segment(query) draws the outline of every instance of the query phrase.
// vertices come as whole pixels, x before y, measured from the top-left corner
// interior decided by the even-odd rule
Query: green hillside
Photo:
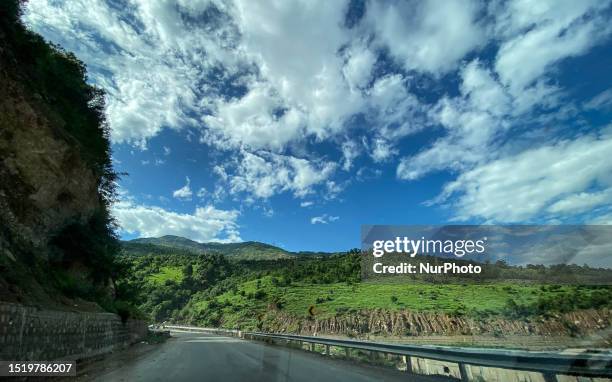
[[[157,238],[141,238],[122,242],[122,246],[124,254],[133,255],[161,255],[182,254],[186,255],[219,254],[234,260],[266,260],[289,259],[297,257],[313,257],[329,255],[328,253],[310,252],[290,252],[278,247],[272,245],[259,242],[251,241],[236,243],[219,243],[213,242],[201,243],[179,236],[168,235]]]
[[[169,320],[206,326],[240,327],[246,329],[262,329],[280,319],[289,320],[287,331],[298,320],[327,319],[350,320],[353,315],[378,309],[390,312],[437,313],[458,317],[469,317],[485,321],[498,318],[513,319],[521,318],[554,317],[559,314],[585,309],[609,308],[612,300],[612,288],[604,285],[543,285],[529,267],[512,267],[502,264],[489,266],[498,268],[498,279],[484,283],[454,283],[442,284],[404,278],[363,282],[360,278],[360,257],[357,250],[344,254],[317,258],[307,257],[261,261],[231,261],[223,255],[189,255],[122,256],[121,261],[127,272],[120,287],[134,291],[138,301],[144,302],[140,307],[156,322]],[[560,272],[580,275],[592,272],[591,268],[569,265]],[[538,273],[559,272],[549,266]]]

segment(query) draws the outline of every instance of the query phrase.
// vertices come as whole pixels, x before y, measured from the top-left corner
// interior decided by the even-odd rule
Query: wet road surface
[[[309,381],[349,381],[353,382],[368,381],[398,381],[417,380],[399,371],[368,366],[322,356],[297,349],[268,345],[258,342],[241,340],[236,338],[196,333],[173,333],[173,337],[159,348],[140,357],[112,367],[107,367],[104,374],[98,375],[95,381],[135,381],[169,381],[173,382],[192,381]]]

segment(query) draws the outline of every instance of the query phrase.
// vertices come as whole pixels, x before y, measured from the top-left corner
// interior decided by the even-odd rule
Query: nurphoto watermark
[[[361,232],[362,258],[362,278],[367,279],[401,276],[407,279],[446,283],[471,281],[490,282],[499,280],[514,281],[523,283],[538,282],[573,284],[612,284],[612,226],[600,225],[523,225],[507,226],[485,225],[414,225],[408,226],[364,225]]]

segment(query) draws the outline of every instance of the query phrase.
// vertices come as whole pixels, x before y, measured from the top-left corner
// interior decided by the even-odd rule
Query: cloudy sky
[[[86,0],[28,0],[23,19],[30,28],[71,51],[87,64],[90,82],[106,89],[116,170],[129,173],[120,183],[122,201],[113,208],[125,238],[177,234],[201,241],[257,240],[280,245],[291,250],[340,250],[359,246],[360,224],[527,223],[612,223],[612,3],[600,0],[428,1],[346,1]]]

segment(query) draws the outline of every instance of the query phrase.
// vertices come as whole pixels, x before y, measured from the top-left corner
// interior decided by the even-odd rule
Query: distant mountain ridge
[[[300,256],[323,256],[330,253],[316,252],[289,252],[279,247],[264,243],[254,241],[250,241],[234,243],[223,243],[213,242],[201,243],[184,237],[172,235],[167,235],[157,238],[140,238],[122,242],[123,252],[127,254],[137,255],[158,254],[170,254],[180,252],[188,254],[220,254],[236,260],[273,260],[294,258]]]

